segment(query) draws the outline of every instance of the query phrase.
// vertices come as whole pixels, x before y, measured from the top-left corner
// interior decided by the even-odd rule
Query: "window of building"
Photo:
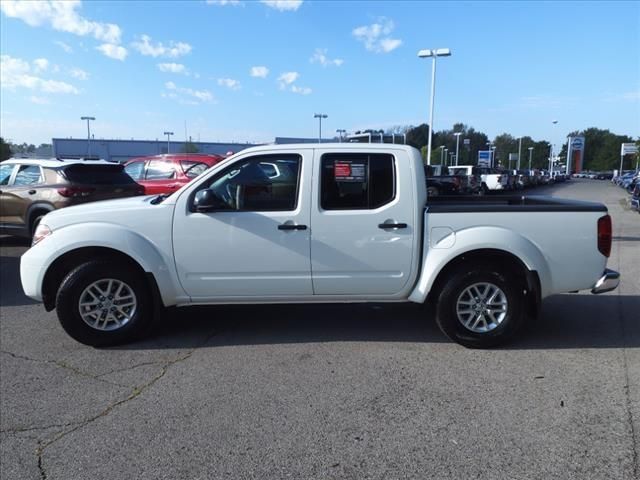
[[[299,155],[285,155],[253,156],[235,163],[213,177],[205,188],[210,188],[220,200],[227,205],[227,210],[246,211],[286,211],[295,210],[297,203],[300,167],[302,159]],[[265,173],[265,164],[269,165]],[[276,174],[270,177],[268,173]]]
[[[321,207],[326,210],[371,209],[379,208],[393,200],[395,196],[395,165],[394,156],[387,154],[360,154],[339,153],[323,155],[321,161]]]

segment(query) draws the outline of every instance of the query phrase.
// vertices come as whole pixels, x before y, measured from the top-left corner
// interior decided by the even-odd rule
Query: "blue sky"
[[[326,136],[341,128],[351,131],[428,122],[431,60],[417,58],[418,49],[450,47],[454,55],[438,60],[434,127],[439,130],[461,121],[493,137],[503,132],[561,143],[568,132],[594,126],[637,137],[640,133],[640,2],[338,2],[324,1],[260,2],[207,1],[158,2],[18,2],[1,1],[0,46],[2,61],[0,121],[2,136],[16,142],[43,143],[55,137],[85,137],[86,126],[79,116],[94,115],[92,130],[96,138],[161,138],[166,129],[176,132],[175,140],[184,138],[185,122],[189,136],[204,141],[272,141],[275,136],[317,136],[316,111],[329,115],[322,125]]]

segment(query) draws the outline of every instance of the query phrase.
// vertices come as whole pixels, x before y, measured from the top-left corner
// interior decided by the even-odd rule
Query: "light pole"
[[[493,154],[492,145],[492,141],[488,141],[490,142],[486,142],[487,147],[488,145],[490,155],[490,159],[489,157],[490,162],[489,167],[493,168],[493,161],[492,152]]]
[[[529,153],[529,171],[531,171],[532,165],[532,153],[534,149],[533,147],[528,147]]]
[[[550,141],[550,147],[551,145],[550,152],[550,178],[553,178],[553,161],[554,163],[553,156],[553,143],[552,145]],[[552,124],[555,125],[558,123],[558,120],[554,120],[556,119],[552,120]]]
[[[444,153],[445,161],[449,160],[448,159],[448,148],[446,148],[444,149]]]
[[[522,137],[519,138],[518,155],[517,166],[517,170],[520,170],[520,164],[522,145]]]
[[[95,121],[95,117],[87,116],[83,116],[82,115],[81,120],[86,120],[87,124],[87,156],[90,156],[91,152],[90,147],[91,143],[90,141],[91,137],[90,132],[90,121]]]
[[[491,148],[492,168],[496,167],[495,166],[495,164],[496,146],[494,145],[495,146],[491,146]]]
[[[441,150],[441,160],[440,165],[444,164],[443,163],[444,153],[445,148],[444,145],[442,145],[439,147]]]
[[[341,143],[342,143],[343,135],[347,131],[344,129],[338,129],[335,131],[339,134],[340,142]]]
[[[449,160],[448,165],[453,165],[453,158],[454,154],[453,152],[449,152]]]
[[[422,58],[433,57],[432,68],[431,90],[430,101],[430,110],[429,129],[428,142],[427,161],[427,165],[431,165],[431,152],[432,142],[433,122],[434,102],[435,92],[436,58],[439,56],[451,56],[451,50],[447,48],[441,48],[439,49],[423,49],[418,52],[418,57]]]
[[[170,136],[174,135],[174,132],[166,131],[163,134],[167,136],[167,154],[171,153],[170,152]]]
[[[458,166],[459,144],[459,138],[462,133],[463,132],[457,132],[453,134],[456,136],[456,157],[455,155],[456,161],[456,166]]]
[[[322,119],[325,118],[325,119],[328,118],[328,115],[324,114],[316,113],[315,115],[314,113],[314,118],[318,118],[319,120],[319,138],[318,142],[321,143],[322,139]]]

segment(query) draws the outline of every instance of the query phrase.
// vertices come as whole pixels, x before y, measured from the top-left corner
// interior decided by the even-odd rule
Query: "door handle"
[[[378,225],[379,228],[384,229],[401,229],[406,228],[409,226],[405,223],[382,223]]]
[[[276,227],[280,230],[307,230],[307,225],[290,224],[281,224]]]
[[[30,190],[29,189],[28,194],[32,195],[36,193],[36,190]]]

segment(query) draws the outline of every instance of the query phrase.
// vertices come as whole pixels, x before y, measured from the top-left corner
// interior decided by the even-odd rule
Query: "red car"
[[[169,194],[177,190],[209,168],[223,160],[225,156],[204,154],[190,154],[181,153],[177,154],[168,154],[134,158],[125,163],[125,172],[146,189],[144,194]]]

